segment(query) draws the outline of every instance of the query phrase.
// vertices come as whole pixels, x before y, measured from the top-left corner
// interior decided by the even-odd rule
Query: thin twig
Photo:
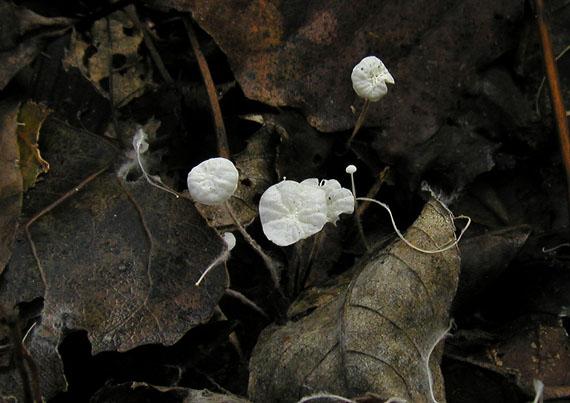
[[[377,180],[370,189],[366,196],[368,198],[373,199],[379,191],[387,176],[390,170],[390,166],[386,166],[380,173]],[[365,201],[360,203],[358,207],[357,212],[359,215],[363,215],[366,210],[369,206],[371,202]]]
[[[270,273],[271,278],[275,289],[279,289],[280,285],[279,274],[278,276],[277,265],[274,260],[267,255],[263,250],[259,244],[250,236],[239,221],[233,210],[226,200],[223,204],[224,208],[232,220],[235,224],[237,228],[245,239],[250,245],[261,257]]]
[[[172,85],[174,84],[174,80],[168,72],[148,32],[146,27],[143,26],[138,16],[134,5],[130,3],[125,9],[126,13],[133,22],[139,31],[143,34],[143,38],[145,45],[149,51],[150,55],[163,79],[167,84]]]
[[[198,63],[207,91],[213,115],[219,156],[225,158],[230,158],[230,152],[226,132],[215,86],[206,60],[201,50],[189,17],[185,16],[183,20],[194,53],[197,59]]]
[[[536,13],[546,72],[556,124],[558,134],[560,143],[562,158],[566,174],[568,197],[568,208],[570,213],[570,132],[562,95],[559,78],[550,35],[546,20],[543,0],[535,0]]]
[[[92,174],[49,205],[43,209],[26,222],[24,226],[24,231],[32,252],[32,254],[38,268],[43,284],[47,289],[47,280],[33,240],[30,233],[29,228],[33,223],[46,214],[73,195],[77,193],[81,189],[98,176],[107,170],[112,164],[113,159],[106,166]]]
[[[345,145],[345,150],[347,150],[350,148],[351,144],[360,128],[361,127],[370,105],[370,100],[366,99],[361,113],[359,117],[352,133]]]

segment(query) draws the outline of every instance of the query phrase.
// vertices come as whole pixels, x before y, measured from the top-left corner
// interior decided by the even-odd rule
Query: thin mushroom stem
[[[429,250],[423,249],[414,245],[406,239],[397,227],[392,213],[388,205],[377,200],[364,197],[358,197],[357,200],[368,201],[377,204],[386,209],[390,217],[391,222],[394,229],[398,237],[407,245],[411,248],[417,251],[427,254],[433,254],[443,252],[457,245],[465,232],[471,224],[471,218],[467,216],[458,216],[454,219],[466,219],[467,221],[466,225],[461,231],[458,237],[452,242],[442,246],[443,247],[433,250]]]
[[[370,105],[370,100],[366,99],[361,113],[357,121],[353,131],[345,146],[345,148],[347,151],[350,147],[352,142],[363,123],[368,110]]]
[[[223,204],[224,208],[235,224],[237,228],[245,239],[250,245],[260,256],[264,262],[269,272],[274,285],[274,289],[279,289],[280,283],[278,274],[277,269],[277,265],[274,260],[267,255],[262,249],[260,245],[249,235],[243,226],[242,226],[230,205],[227,200]]]

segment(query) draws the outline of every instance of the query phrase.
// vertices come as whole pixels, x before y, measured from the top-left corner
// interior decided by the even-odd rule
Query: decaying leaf
[[[534,396],[534,380],[538,379],[544,383],[544,399],[568,399],[570,395],[570,345],[567,332],[560,319],[551,315],[540,314],[521,317],[507,324],[497,331],[493,340],[487,336],[485,341],[464,339],[456,341],[450,350],[453,358],[497,373],[510,378],[527,396]]]
[[[17,131],[20,154],[20,159],[19,164],[23,180],[24,192],[35,185],[38,176],[42,173],[47,173],[49,169],[49,163],[42,158],[39,150],[38,141],[41,127],[44,121],[51,112],[44,104],[37,104],[31,100],[21,106],[18,116],[18,127]]]
[[[67,330],[86,329],[94,353],[107,350],[123,351],[148,343],[173,344],[191,328],[209,319],[226,285],[226,276],[222,267],[209,274],[200,287],[193,285],[206,267],[223,252],[223,242],[216,232],[207,226],[190,201],[173,196],[151,186],[144,180],[126,184],[126,192],[113,175],[106,175],[91,182],[88,188],[34,224],[31,231],[43,270],[44,281],[44,306],[40,322],[29,337],[28,347],[40,366],[44,396],[48,397],[65,388],[57,346]],[[12,307],[20,301],[21,290],[42,282],[39,270],[29,253],[28,247],[23,241],[16,250],[4,274],[0,292],[0,299]],[[10,372],[0,374],[4,387],[1,396],[18,389]]]
[[[489,284],[493,284],[494,280],[501,275],[525,243],[530,233],[530,226],[520,225],[489,232],[482,235],[463,240],[460,245],[462,260],[461,274],[458,288],[457,297],[454,301],[454,309],[464,309],[474,305],[477,298]]]
[[[143,401],[149,403],[161,403],[165,402],[174,403],[190,403],[194,402],[215,403],[247,403],[248,401],[233,395],[216,393],[205,390],[198,390],[180,387],[163,387],[150,385],[142,382],[134,382],[130,384],[123,384],[110,386],[106,386],[97,392],[95,396],[89,401],[92,403],[137,403]]]
[[[19,155],[17,136],[16,131],[17,126],[18,102],[5,102],[0,103],[0,216],[0,276],[9,260],[11,255],[16,231],[18,227],[18,221],[22,207],[22,203],[23,185],[21,172],[18,165]]]
[[[239,172],[239,180],[237,188],[229,202],[240,222],[247,227],[258,215],[257,202],[260,196],[274,181],[273,167],[275,159],[277,138],[272,125],[267,125],[259,129],[248,142],[246,149],[235,157],[235,164]],[[198,209],[213,227],[226,227],[235,225],[224,209],[218,206],[209,206],[201,204],[197,204]]]
[[[135,25],[125,11],[116,11],[105,18],[95,21],[92,26],[90,39],[85,39],[77,31],[73,31],[69,50],[62,63],[66,69],[73,67],[78,68],[103,96],[109,98],[109,91],[112,87],[112,99],[115,104],[120,106],[125,105],[133,99],[142,95],[146,86],[152,82],[152,69],[150,64],[143,62],[138,51],[143,39],[143,33],[136,29]],[[111,78],[113,83],[109,85]]]
[[[20,70],[31,63],[50,39],[59,36],[69,28],[72,20],[62,17],[50,18],[39,15],[24,7],[19,6],[9,1],[2,1],[0,5],[0,56],[0,89],[3,89]]]
[[[469,84],[478,65],[484,64],[487,59],[504,51],[508,44],[509,24],[522,10],[519,2],[512,0],[502,2],[465,0],[452,4],[445,1],[408,1],[405,6],[389,1],[363,1],[355,4],[342,1],[330,1],[307,4],[283,1],[269,2],[258,0],[244,4],[238,1],[197,0],[192,2],[176,0],[163,1],[145,0],[149,4],[192,12],[195,19],[213,38],[227,55],[237,80],[248,97],[274,105],[300,107],[313,126],[322,131],[345,130],[354,126],[356,119],[350,109],[351,104],[361,102],[351,88],[350,74],[355,64],[368,54],[378,55],[385,63],[397,82],[393,93],[372,107],[367,119],[369,126],[388,125],[395,138],[390,146],[403,148],[412,143],[422,142],[437,130],[437,111],[451,107],[456,94]],[[253,20],[255,24],[243,24]]]
[[[377,393],[383,398],[395,396],[416,402],[431,401],[429,375],[427,368],[428,354],[445,333],[449,323],[448,311],[457,286],[460,262],[458,247],[436,254],[426,254],[413,250],[401,240],[361,261],[362,270],[338,296],[298,321],[268,328],[262,334],[252,354],[250,368],[249,395],[255,401],[294,402],[303,396],[322,391],[348,397],[362,396],[367,392]],[[455,240],[454,225],[449,210],[433,198],[425,207],[420,216],[405,234],[406,238],[418,247],[433,249]],[[443,384],[436,353],[428,361],[434,381],[434,393],[438,400],[444,399]]]

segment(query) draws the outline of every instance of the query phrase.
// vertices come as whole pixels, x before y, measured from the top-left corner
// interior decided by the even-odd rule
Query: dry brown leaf
[[[143,33],[138,30],[125,12],[120,10],[94,22],[91,29],[89,41],[82,37],[77,31],[73,31],[69,50],[63,60],[63,65],[66,70],[72,67],[77,67],[104,97],[109,98],[109,77],[112,73],[112,101],[119,107],[125,105],[133,99],[142,95],[146,87],[152,83],[152,69],[150,64],[142,61],[138,51],[143,39]]]
[[[40,52],[49,39],[59,36],[67,30],[71,24],[72,20],[63,17],[51,18],[44,17],[9,1],[2,1],[0,5],[0,56],[0,89],[4,88],[19,71],[30,64]]]
[[[37,220],[30,229],[44,273],[45,283],[24,237],[20,236],[0,282],[0,303],[12,308],[20,303],[41,299],[44,304],[37,323],[27,339],[27,345],[40,367],[43,396],[49,398],[66,387],[61,360],[56,349],[67,332],[78,329],[86,329],[94,352],[109,350],[123,351],[147,343],[172,344],[193,327],[209,319],[226,285],[226,273],[221,265],[209,274],[199,288],[193,285],[207,266],[222,253],[224,243],[217,233],[209,227],[189,200],[175,197],[151,186],[143,180],[127,183],[122,187],[115,173],[110,172],[97,177],[84,188]],[[115,153],[104,141],[55,121],[47,121],[42,130],[45,153],[52,166],[48,175],[30,193],[26,208],[28,217],[38,212],[93,173],[108,165]],[[0,397],[20,393],[18,375],[10,368],[1,368],[0,373]],[[32,323],[21,324],[27,329]]]
[[[362,262],[362,270],[342,293],[307,316],[283,326],[272,326],[263,332],[252,354],[250,369],[249,395],[255,401],[294,402],[303,396],[323,391],[347,397],[357,397],[369,392],[377,393],[383,398],[395,396],[416,402],[429,401],[430,392],[426,362],[432,346],[442,337],[449,325],[448,311],[457,286],[460,263],[458,248],[454,247],[438,254],[425,254],[412,249],[399,240],[390,246],[373,254]],[[420,216],[404,235],[419,248],[435,249],[456,239],[450,211],[439,202],[432,199],[425,207]],[[439,401],[444,399],[443,383],[436,353],[429,360],[435,383],[435,395]]]
[[[13,102],[5,101],[0,104],[0,221],[0,276],[9,260],[11,255],[16,231],[18,227],[18,220],[20,216],[22,208],[22,203],[23,185],[21,172],[18,165],[19,156],[18,143],[16,131],[17,125],[17,117],[19,106],[17,102]]]
[[[371,107],[366,123],[372,126],[388,126],[394,138],[389,146],[402,148],[422,142],[436,131],[443,112],[454,105],[457,94],[470,85],[477,68],[505,51],[512,35],[512,22],[523,12],[519,1],[463,0],[458,2],[414,0],[406,2],[405,6],[398,2],[370,0],[354,3],[338,0],[305,4],[301,2],[255,0],[250,2],[210,0],[146,0],[147,4],[163,8],[171,7],[183,11],[191,11],[198,24],[211,35],[228,57],[232,69],[246,96],[273,105],[299,107],[314,127],[325,132],[345,130],[354,126],[357,118],[349,106],[363,104],[351,88],[350,75],[353,67],[365,56],[373,54],[383,59],[395,78],[396,84],[386,98]]]
[[[106,175],[93,180],[86,189],[49,214],[39,219],[31,228],[45,277],[45,288],[43,293],[44,303],[41,319],[28,338],[28,347],[40,366],[43,395],[48,398],[66,387],[57,348],[66,332],[78,329],[86,329],[94,353],[109,350],[123,351],[148,343],[173,344],[190,329],[209,319],[226,286],[227,280],[223,264],[209,274],[198,288],[194,284],[203,272],[223,251],[223,241],[216,232],[207,225],[189,200],[175,197],[151,186],[144,180],[126,184],[127,194],[114,175]],[[31,257],[27,243],[20,243],[3,275],[0,298],[9,307],[21,302],[22,290],[36,287],[42,283],[36,264]],[[13,372],[0,372],[0,397],[18,391],[18,384]],[[133,201],[138,202],[139,211]]]
[[[21,106],[18,116],[18,127],[17,131],[20,154],[20,160],[19,164],[23,179],[24,193],[34,186],[39,175],[43,173],[47,173],[49,169],[49,163],[42,158],[38,145],[38,141],[42,124],[52,111],[47,108],[44,104],[38,104],[32,101],[29,101]]]
[[[149,402],[190,403],[196,402],[209,403],[248,403],[248,400],[229,394],[222,394],[211,392],[207,390],[198,390],[180,387],[165,387],[150,385],[143,382],[134,382],[130,384],[108,385],[99,390],[90,401],[92,403],[138,403],[142,401]]]

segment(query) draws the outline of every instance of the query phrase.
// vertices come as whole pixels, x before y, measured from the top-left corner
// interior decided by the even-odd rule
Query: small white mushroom
[[[228,252],[229,251],[230,251],[235,247],[236,243],[236,239],[232,232],[224,232],[222,236],[223,239],[226,244]]]
[[[259,205],[260,218],[263,230],[268,239],[279,246],[287,246],[306,238],[320,231],[327,221],[327,205],[326,192],[318,187],[299,183],[289,180],[285,180],[268,188],[261,197]]]
[[[351,76],[353,87],[356,93],[361,97],[372,102],[378,102],[388,91],[386,83],[394,84],[395,82],[393,77],[380,59],[374,56],[368,56],[361,60],[353,69]]]
[[[335,179],[327,180],[323,180],[319,183],[318,179],[314,178],[310,178],[301,182],[301,184],[305,184],[310,186],[317,187],[325,191],[327,204],[327,222],[334,224],[338,221],[339,215],[345,213],[352,214],[354,211],[354,196],[350,190],[342,187],[340,183]]]
[[[229,199],[237,188],[239,174],[233,163],[229,159],[217,157],[209,159],[194,167],[188,174],[187,181],[190,196],[197,202],[208,205],[217,205],[221,204]]]

